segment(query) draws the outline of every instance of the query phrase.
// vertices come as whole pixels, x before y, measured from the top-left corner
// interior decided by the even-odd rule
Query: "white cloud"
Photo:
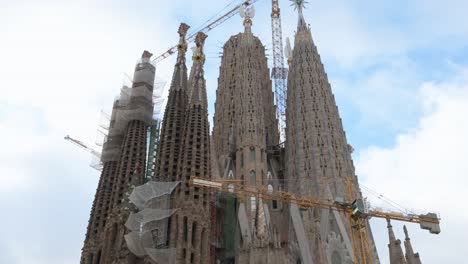
[[[442,220],[441,224],[442,230],[440,235],[434,236],[425,231],[418,230],[418,226],[410,224],[414,247],[420,252],[424,263],[463,263],[463,257],[453,252],[462,252],[462,246],[468,233],[466,226],[468,219],[468,214],[465,207],[468,164],[465,160],[468,156],[468,96],[468,71],[461,69],[453,80],[442,83],[426,83],[421,87],[420,92],[423,102],[425,114],[420,120],[418,128],[413,131],[399,135],[395,145],[391,148],[371,147],[359,153],[356,163],[357,170],[363,184],[381,192],[407,208],[416,208],[425,211],[434,211],[440,213]],[[377,223],[375,231],[378,243],[388,240],[382,231],[384,225]],[[379,246],[382,250],[381,255],[386,262],[387,248]],[[396,225],[398,229],[402,225]]]

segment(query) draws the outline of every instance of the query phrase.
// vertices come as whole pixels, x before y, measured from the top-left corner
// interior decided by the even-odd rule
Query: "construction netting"
[[[114,103],[112,114],[110,118],[109,126],[104,126],[108,128],[108,133],[105,138],[103,145],[102,162],[104,162],[118,159],[123,138],[126,129],[129,122],[135,120],[141,121],[149,125],[149,126],[154,124],[153,115],[153,93],[145,85],[131,88],[127,86],[123,86],[119,97],[117,97]]]
[[[152,179],[154,176],[155,169],[156,163],[156,159],[157,149],[159,144],[160,124],[160,120],[156,119],[154,125],[150,126],[150,128],[148,132],[148,140],[147,144],[148,146],[147,153],[147,157],[146,174],[145,179],[148,180]]]
[[[169,220],[173,214],[177,211],[177,208],[171,208],[171,194],[180,182],[158,182],[150,181],[142,185],[135,187],[129,197],[130,202],[134,204],[139,210],[137,213],[131,213],[125,224],[125,225],[131,232],[124,236],[130,251],[139,257],[148,256],[159,263],[175,263],[175,249],[168,248]]]
[[[135,206],[141,210],[145,208],[160,208],[168,209],[168,207],[165,207],[158,203],[159,202],[163,203],[167,200],[167,206],[169,206],[170,195],[180,182],[158,182],[150,181],[145,184],[135,187],[132,193],[130,194],[129,199]]]
[[[236,197],[231,194],[220,194],[220,200],[219,198],[220,206],[222,210],[222,234],[221,245],[225,250],[228,255],[235,253],[235,237],[237,221],[236,208]]]
[[[175,248],[167,249],[158,249],[148,248],[150,249],[145,249],[152,260],[156,261],[156,263],[175,263],[176,261],[176,250]]]

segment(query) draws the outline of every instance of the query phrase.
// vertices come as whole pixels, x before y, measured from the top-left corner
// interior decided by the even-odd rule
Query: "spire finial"
[[[178,49],[178,57],[177,61],[178,63],[183,62],[185,62],[185,54],[187,50],[187,45],[186,36],[187,32],[190,27],[190,26],[185,23],[181,23],[178,30],[178,33],[180,37],[179,43],[177,47]]]
[[[294,3],[290,4],[293,5],[296,11],[297,9],[298,11],[298,31],[302,29],[306,29],[307,28],[304,17],[303,16],[303,9],[305,9],[305,4],[308,3],[307,1],[303,0],[290,0]]]
[[[205,40],[207,37],[207,35],[206,34],[202,32],[198,32],[196,36],[195,41],[196,47],[193,48],[193,57],[192,57],[195,62],[200,62],[203,64],[205,61],[205,56],[203,50]]]
[[[308,3],[307,1],[303,0],[290,0],[294,3],[291,4],[295,6],[295,9],[298,9],[300,13],[301,11],[302,13],[302,9],[305,8],[305,4]]]
[[[195,41],[196,47],[192,48],[193,53],[192,60],[193,58],[193,63],[191,71],[190,86],[189,101],[190,105],[201,104],[205,109],[207,106],[206,85],[204,77],[204,72],[203,68],[205,60],[205,55],[203,51],[204,43],[207,36],[204,32],[198,32],[196,36]]]
[[[245,2],[240,8],[239,13],[242,18],[244,18],[244,20],[243,24],[248,31],[252,25],[252,19],[255,15],[255,11],[254,6],[249,2]]]
[[[394,233],[393,230],[390,219],[389,218],[385,219],[387,220],[387,226],[389,234],[389,238],[390,242],[396,241],[396,238]]]
[[[408,231],[406,225],[403,226],[403,227],[405,235],[405,240],[410,240],[408,233]]]

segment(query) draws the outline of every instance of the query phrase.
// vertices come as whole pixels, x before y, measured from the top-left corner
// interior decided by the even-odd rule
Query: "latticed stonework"
[[[306,24],[302,15],[301,5],[299,8],[299,21],[292,54],[289,59],[290,65],[288,80],[286,128],[286,164],[289,183],[288,188],[290,192],[317,198],[342,200],[360,196],[351,155],[351,148],[347,143],[342,123],[328,79],[316,47],[313,42],[310,30]],[[344,263],[351,263],[353,255],[347,218],[339,212],[325,210],[308,210],[300,213],[308,242],[299,240],[299,245],[309,248],[309,253],[314,263],[321,263],[330,262],[333,256],[340,259]],[[346,179],[350,181],[350,193],[347,193]],[[340,241],[339,246],[331,241]]]
[[[266,179],[267,167],[266,154],[267,146],[278,144],[278,133],[271,85],[271,81],[268,76],[268,69],[264,46],[248,29],[246,32],[231,37],[224,46],[216,97],[213,134],[215,149],[218,156],[218,164],[221,173],[226,171],[226,162],[232,158],[236,163],[233,171],[235,178],[243,180],[250,184],[262,183],[262,179]],[[255,175],[250,177],[252,171]]]
[[[224,46],[216,97],[213,134],[214,149],[217,157],[215,165],[221,174],[215,177],[239,180],[247,185],[268,186],[278,188],[279,184],[276,176],[277,164],[267,153],[269,147],[277,145],[279,140],[272,90],[264,47],[260,40],[251,33],[251,19],[247,15],[244,22],[245,32],[231,37]],[[281,232],[284,225],[282,210],[277,206],[254,198],[250,198],[232,203],[229,197],[224,197],[220,203],[220,219],[216,219],[218,226],[222,229],[217,258],[222,263],[271,263],[285,263],[285,252],[280,247],[281,241],[286,238],[281,236]],[[229,219],[225,215],[232,215]]]
[[[155,68],[149,61],[151,53],[145,51],[140,62],[136,65],[133,84],[132,88],[124,87],[120,97],[114,104],[108,138],[104,145],[102,159],[104,165],[92,210],[88,230],[83,249],[81,263],[86,264],[111,263],[143,263],[144,260],[138,260],[128,251],[123,236],[127,232],[124,225],[128,211],[128,204],[124,199],[131,184],[135,185],[142,184],[144,180],[144,167],[146,163],[146,155],[147,129],[150,124],[153,110],[152,101],[152,93],[154,80]]]
[[[109,212],[111,197],[111,192],[113,185],[114,176],[117,170],[118,161],[108,161],[103,164],[103,168],[94,200],[89,221],[81,263],[95,263],[95,259],[99,258],[98,254],[100,254],[94,245],[101,243],[101,236],[103,232]]]
[[[170,88],[166,107],[160,133],[160,140],[157,153],[155,173],[155,181],[174,181],[177,177],[177,166],[180,153],[184,123],[186,114],[188,98],[187,95],[187,71],[185,55],[187,49],[187,45],[185,40],[185,36],[189,26],[182,23],[179,29],[180,40],[178,48],[178,56],[174,71]]]
[[[196,38],[196,48],[193,55],[193,65],[191,73],[192,77],[190,83],[191,97],[189,106],[187,108],[186,119],[181,144],[182,144],[181,153],[179,160],[177,181],[182,182],[174,195],[174,204],[173,208],[177,208],[177,212],[171,217],[171,225],[170,246],[176,248],[176,263],[209,263],[210,235],[210,224],[209,197],[207,191],[195,188],[189,186],[190,177],[194,176],[206,178],[210,178],[210,144],[206,86],[204,76],[203,66],[205,59],[203,52],[203,46],[206,36],[205,34],[199,33]]]
[[[103,243],[103,252],[101,258],[101,263],[137,263],[137,258],[130,253],[125,243],[124,236],[127,231],[124,225],[129,213],[128,204],[125,199],[130,186],[143,184],[144,180],[144,168],[141,164],[145,164],[146,160],[146,141],[147,143],[146,133],[148,125],[144,122],[139,120],[131,120],[128,124],[124,139],[119,166],[116,179],[114,183],[113,200],[114,205],[105,230],[106,234]]]
[[[388,243],[390,264],[421,264],[419,253],[415,253],[412,246],[408,233],[406,226],[403,227],[405,235],[404,247],[405,247],[406,254],[404,254],[402,249],[401,240],[396,238],[394,233],[393,228],[389,219],[387,219],[387,225],[389,236],[389,245]]]
[[[387,226],[389,234],[389,245],[388,243],[389,251],[390,263],[393,264],[406,264],[406,260],[401,246],[401,241],[400,239],[396,239],[393,229],[392,224],[391,226],[390,220],[387,220]]]

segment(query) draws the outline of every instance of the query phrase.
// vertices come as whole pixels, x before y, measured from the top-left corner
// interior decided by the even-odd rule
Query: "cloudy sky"
[[[92,158],[85,152],[62,139],[67,133],[88,143],[94,143],[101,110],[109,114],[114,98],[145,48],[158,55],[176,43],[178,23],[186,22],[196,29],[233,1],[231,0],[176,0],[106,1],[0,0],[0,145],[0,227],[0,263],[27,264],[78,264],[90,210],[98,179],[98,172],[88,166]],[[363,185],[382,194],[405,207],[421,211],[437,211],[442,219],[442,234],[434,236],[413,224],[408,225],[414,246],[425,264],[464,263],[466,246],[468,214],[464,193],[467,184],[468,128],[468,26],[466,22],[467,1],[462,0],[332,0],[326,1],[310,0],[305,13],[334,91],[350,144],[355,148],[354,156],[357,172]],[[210,108],[212,113],[221,48],[228,37],[242,30],[242,20],[236,16],[210,33],[206,43],[207,62],[206,71]],[[253,30],[266,46],[271,61],[270,3],[266,0],[259,0]],[[388,240],[384,220],[372,219],[373,230],[382,263],[388,263],[387,248]],[[293,38],[297,17],[287,1],[282,0],[283,36]],[[169,81],[175,58],[170,58],[157,65],[157,77]],[[397,236],[403,239],[402,224],[393,223]],[[378,206],[381,200],[374,196],[368,196]]]

